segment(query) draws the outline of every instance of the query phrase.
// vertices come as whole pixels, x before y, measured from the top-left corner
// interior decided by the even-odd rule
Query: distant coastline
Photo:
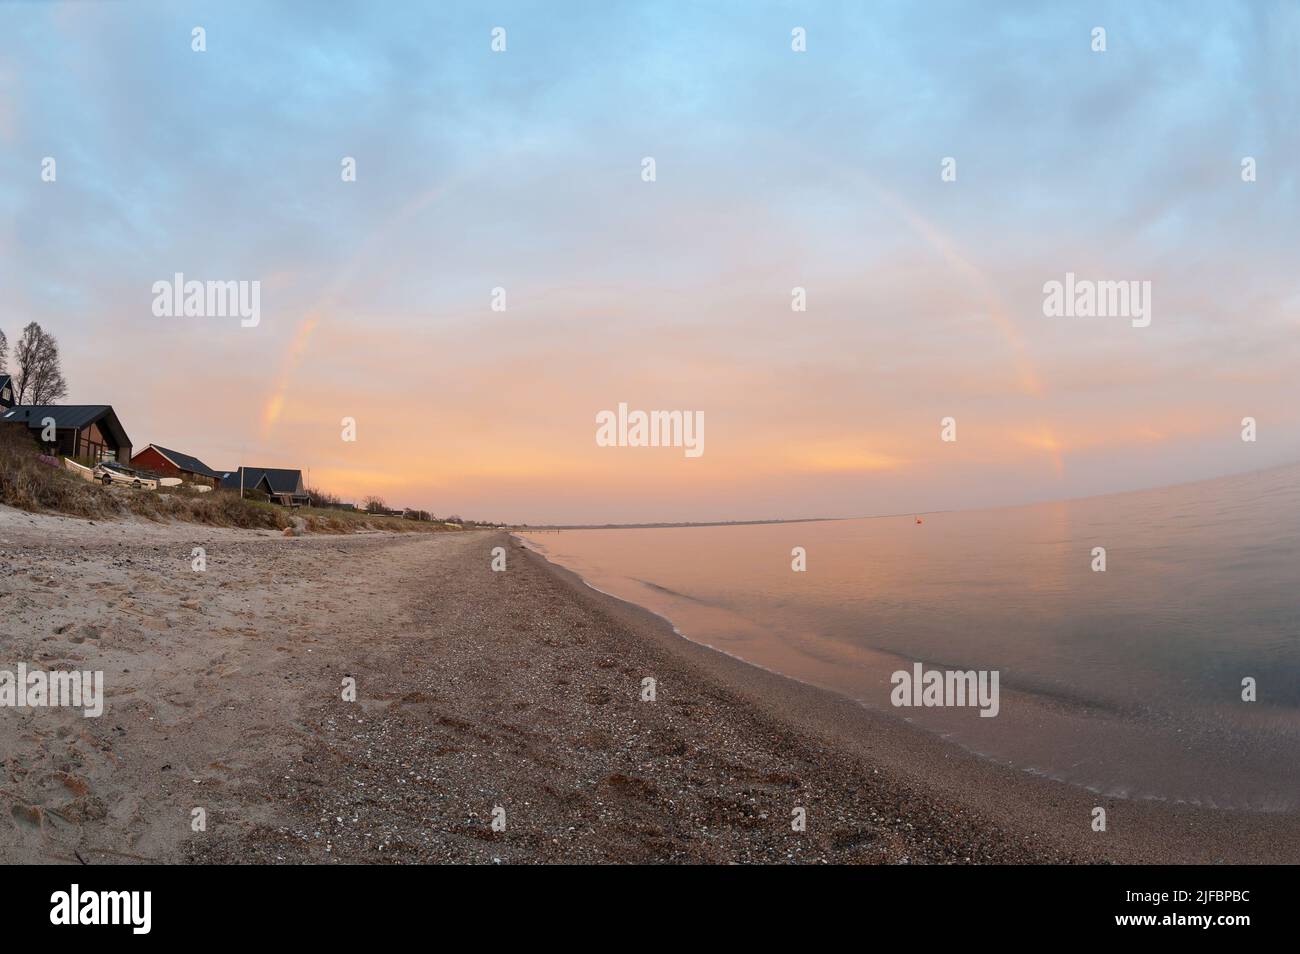
[[[531,531],[586,530],[595,529],[639,529],[773,525],[830,522],[920,516],[977,511],[993,511],[1056,503],[1068,503],[1112,497],[1124,494],[1140,494],[1254,475],[1266,475],[1272,472],[1300,465],[1300,457],[1296,460],[1206,477],[1199,477],[1173,483],[1127,488],[1099,493],[1059,497],[1047,496],[1015,502],[973,506],[820,517],[766,518],[747,520],[668,521],[660,522],[561,524],[509,524],[504,526],[510,530]]]

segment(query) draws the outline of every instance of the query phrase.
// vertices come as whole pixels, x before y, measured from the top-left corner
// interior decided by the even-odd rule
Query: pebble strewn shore
[[[784,862],[945,863],[1295,859],[1295,818],[1238,816],[1102,800],[1113,818],[1108,838],[1088,829],[1093,795],[987,764],[843,700],[754,668],[681,639],[655,617],[595,593],[498,532],[408,536],[300,537],[130,523],[101,525],[6,512],[0,515],[2,642],[6,661],[105,670],[108,700],[102,719],[51,709],[0,712],[1,860],[70,862]],[[507,547],[507,571],[491,571],[491,550]],[[192,570],[194,546],[205,549],[207,570]],[[655,701],[642,700],[645,678],[655,679]],[[806,813],[806,831],[791,828],[797,808]]]

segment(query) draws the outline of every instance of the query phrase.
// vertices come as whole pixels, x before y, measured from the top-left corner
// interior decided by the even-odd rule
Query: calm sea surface
[[[1288,810],[1300,806],[1300,465],[1171,488],[1018,508],[911,516],[753,526],[524,533],[531,546],[582,576],[590,585],[665,616],[685,637],[922,725],[985,757],[1112,795],[1258,810]],[[980,719],[977,709],[894,708],[889,675],[916,662],[932,667],[1000,671],[1000,713]],[[807,572],[791,571],[793,547],[807,550]],[[1092,549],[1106,547],[1107,572],[1092,571]],[[1242,680],[1256,681],[1258,702],[1242,702]]]

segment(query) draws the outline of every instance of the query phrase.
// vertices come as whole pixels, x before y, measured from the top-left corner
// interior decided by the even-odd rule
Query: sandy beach
[[[1110,799],[984,762],[902,722],[683,640],[660,618],[596,592],[501,532],[301,537],[139,521],[95,522],[0,510],[0,668],[95,669],[105,673],[106,702],[99,719],[66,708],[0,709],[0,861],[98,864],[120,862],[715,862],[719,863],[1300,862],[1300,822],[1294,814],[1250,814]],[[1091,831],[1091,811],[1099,803],[1107,809],[1108,831]],[[506,572],[491,571],[491,550],[507,547]],[[806,810],[807,831],[791,831],[792,811]],[[205,548],[207,570],[192,569],[192,548]],[[644,678],[655,679],[656,700],[641,701]],[[356,701],[341,697],[348,678],[356,680]]]

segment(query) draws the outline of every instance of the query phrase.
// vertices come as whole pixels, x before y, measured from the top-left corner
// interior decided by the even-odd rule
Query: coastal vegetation
[[[279,530],[292,529],[320,533],[349,533],[384,530],[402,532],[447,532],[453,528],[443,523],[405,519],[399,517],[311,506],[288,508],[226,490],[201,492],[191,486],[161,487],[155,491],[103,485],[88,481],[64,468],[62,459],[42,454],[25,427],[19,426],[0,426],[0,503],[30,512],[48,512],[90,519],[110,519],[136,517],[159,522],[174,520],[220,527]]]

